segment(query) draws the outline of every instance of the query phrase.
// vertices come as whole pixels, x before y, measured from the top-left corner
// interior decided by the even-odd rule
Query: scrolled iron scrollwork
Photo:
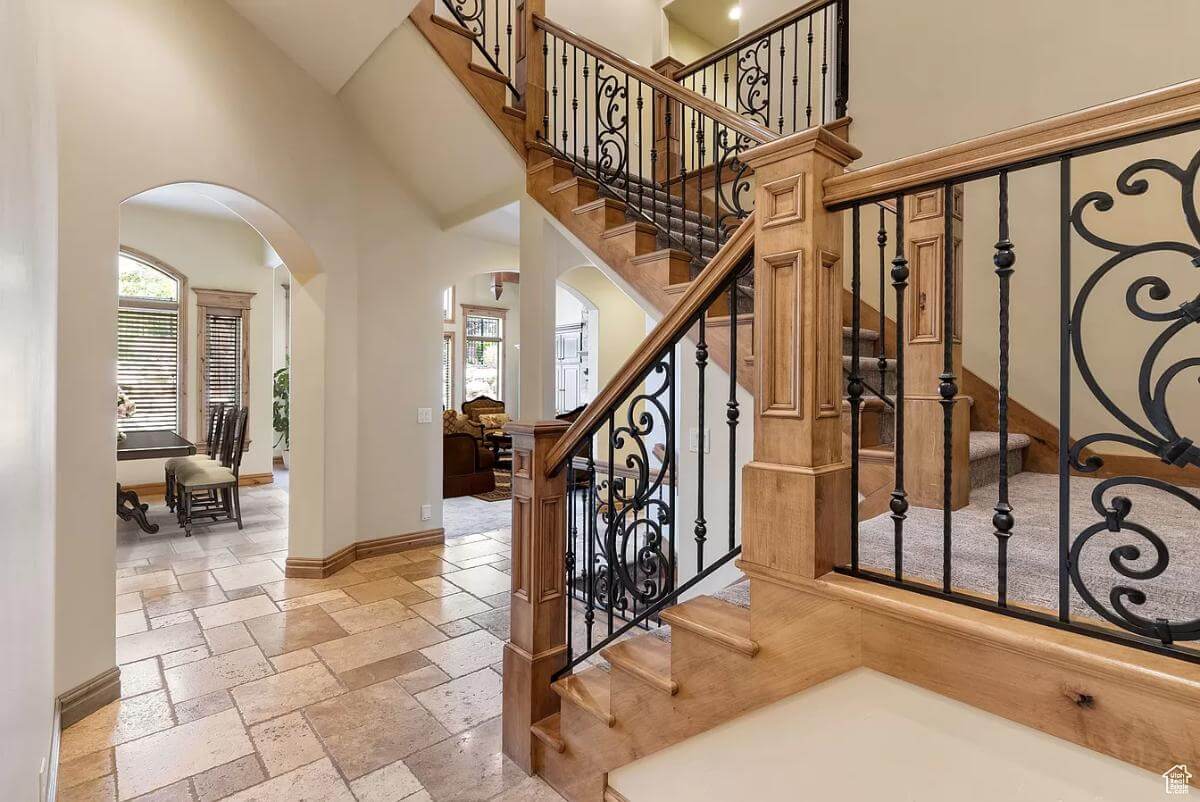
[[[717,207],[723,211],[723,216],[717,222],[718,229],[723,230],[729,222],[735,222],[749,215],[748,204],[754,201],[749,167],[738,158],[741,153],[758,144],[746,136],[732,131],[728,128],[721,128],[716,138],[715,171],[716,176],[715,187],[718,202]]]
[[[609,183],[625,177],[629,155],[629,146],[626,127],[629,111],[626,78],[620,73],[613,71],[603,62],[598,62],[596,68],[595,102],[596,114],[596,151],[597,173],[601,181]]]
[[[603,605],[611,598],[614,609],[623,610],[632,602],[642,605],[655,603],[670,591],[671,561],[667,554],[668,534],[673,517],[669,503],[660,496],[664,481],[672,470],[673,450],[673,423],[666,399],[673,380],[669,363],[665,358],[652,368],[649,377],[658,377],[655,388],[631,396],[625,411],[625,422],[614,426],[607,436],[614,453],[625,451],[624,466],[629,473],[609,483],[607,478],[596,482],[592,490],[603,527],[597,533],[595,590],[598,602]],[[654,466],[648,439],[659,432],[666,441],[661,465]]]
[[[735,89],[739,112],[766,127],[770,127],[769,114],[770,62],[771,50],[769,37],[765,37],[739,51],[737,58],[737,73]]]
[[[485,0],[448,0],[448,4],[460,23],[477,37],[483,36],[484,32],[483,18],[485,6]]]
[[[1093,474],[1104,465],[1103,457],[1085,452],[1096,443],[1115,443],[1145,451],[1175,467],[1200,467],[1200,449],[1191,438],[1180,432],[1168,408],[1168,393],[1175,379],[1188,369],[1200,368],[1200,357],[1184,357],[1160,369],[1157,364],[1169,343],[1190,326],[1200,324],[1200,294],[1173,307],[1153,308],[1146,302],[1167,303],[1173,291],[1169,282],[1158,275],[1143,275],[1132,280],[1125,292],[1125,307],[1137,319],[1163,327],[1146,350],[1137,373],[1137,398],[1145,423],[1124,410],[1105,389],[1091,367],[1083,336],[1083,323],[1088,304],[1100,282],[1117,268],[1150,254],[1180,254],[1200,269],[1200,220],[1194,195],[1200,166],[1200,151],[1183,167],[1160,158],[1139,160],[1122,170],[1114,184],[1122,196],[1141,196],[1151,187],[1145,173],[1158,172],[1179,184],[1181,209],[1193,242],[1161,240],[1139,244],[1120,243],[1096,233],[1083,218],[1089,209],[1102,214],[1114,209],[1114,195],[1103,191],[1087,192],[1074,203],[1070,216],[1071,227],[1084,241],[1111,254],[1083,283],[1072,306],[1070,334],[1072,353],[1083,381],[1093,396],[1127,431],[1099,432],[1080,437],[1069,449],[1068,461],[1073,470]],[[1080,559],[1086,544],[1102,533],[1128,533],[1140,539],[1111,549],[1109,563],[1120,578],[1142,583],[1162,575],[1170,563],[1169,544],[1148,526],[1131,518],[1135,504],[1127,495],[1108,495],[1120,487],[1140,487],[1171,495],[1200,512],[1200,498],[1189,491],[1161,479],[1122,475],[1101,482],[1092,490],[1092,505],[1101,518],[1074,537],[1069,556],[1070,580],[1083,600],[1107,621],[1142,636],[1167,643],[1200,639],[1200,618],[1179,620],[1141,615],[1133,609],[1148,604],[1147,591],[1119,579],[1110,589],[1107,606],[1098,599],[1080,569]],[[1134,567],[1147,547],[1154,558],[1148,567]]]

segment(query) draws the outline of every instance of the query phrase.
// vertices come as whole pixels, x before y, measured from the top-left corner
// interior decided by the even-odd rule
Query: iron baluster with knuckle
[[[651,629],[660,625],[659,613],[741,553],[736,527],[729,532],[728,548],[721,548],[716,559],[703,557],[699,540],[696,566],[681,576],[676,534],[681,525],[700,535],[704,531],[681,521],[676,503],[681,482],[687,484],[702,511],[705,485],[701,469],[687,477],[679,472],[677,436],[682,399],[677,387],[684,371],[695,370],[699,382],[713,368],[703,332],[722,325],[737,326],[738,282],[745,282],[753,270],[753,236],[747,229],[731,242],[731,253],[711,264],[695,279],[701,297],[659,327],[669,326],[654,350],[635,355],[620,373],[621,383],[584,410],[547,459],[551,468],[559,463],[568,475],[567,531],[572,542],[566,547],[567,629],[582,625],[579,650],[571,634],[567,660],[554,677],[563,676],[633,629]],[[737,427],[736,375],[728,376],[732,387],[726,407],[731,449],[729,494],[730,524],[734,525]],[[695,344],[696,359],[683,359],[684,348]],[[715,306],[733,303],[728,319]],[[604,621],[596,621],[595,608],[603,610]],[[594,459],[596,453],[606,455],[603,465]]]
[[[1021,141],[1021,129],[955,146],[953,150],[988,155],[956,165],[938,153],[926,169],[917,156],[862,171],[883,177],[877,189],[852,173],[826,181],[827,209],[850,212],[853,228],[851,352],[845,395],[849,404],[853,490],[859,482],[859,416],[864,395],[859,338],[861,210],[871,204],[895,205],[894,231],[889,229],[881,206],[876,241],[881,253],[894,240],[891,281],[894,290],[895,454],[890,513],[859,522],[857,495],[852,503],[851,557],[841,572],[1009,616],[1200,663],[1200,597],[1177,562],[1191,565],[1200,546],[1199,447],[1195,408],[1178,401],[1184,377],[1200,374],[1200,284],[1180,291],[1181,276],[1200,277],[1200,214],[1195,197],[1200,181],[1200,103],[1170,115],[1158,114],[1133,134],[1128,121],[1058,140],[1046,133],[1045,142],[1010,159],[987,152],[998,141]],[[1017,506],[1045,503],[1040,495],[1024,499],[1035,477],[1013,483],[1007,458],[1013,435],[1011,384],[1022,364],[1013,343],[1014,311],[1019,284],[1012,177],[1044,168],[1056,171],[1057,200],[1039,209],[1058,220],[1058,430],[1057,513],[1050,516],[1025,515],[1018,531]],[[998,472],[993,485],[976,486],[974,494],[992,494],[988,516],[952,514],[952,478],[961,469],[950,457],[959,388],[953,337],[962,325],[955,299],[956,261],[952,214],[959,186],[994,197],[996,236],[985,249],[962,241],[963,265],[979,264],[979,250],[989,257],[996,286]],[[905,442],[905,353],[913,336],[906,315],[916,309],[908,295],[910,272],[905,236],[906,204],[915,196],[941,198],[943,246],[936,273],[919,280],[937,282],[943,347],[937,393],[943,412],[941,468],[941,509],[923,510],[911,503],[904,484],[905,447],[928,447]],[[1115,325],[1142,327],[1144,340],[1132,365],[1098,339]],[[995,544],[994,582],[954,568],[960,555],[987,558],[984,534]],[[1177,222],[1170,236],[1154,236],[1166,202],[1173,202]],[[1112,158],[1133,147],[1173,154],[1131,159],[1112,169]],[[1086,191],[1077,189],[1080,159],[1105,154],[1088,162]],[[1049,544],[1054,561],[1032,561],[1039,543]],[[1128,453],[1150,454],[1157,466],[1141,468]],[[1086,418],[1077,413],[1081,402],[1096,407]],[[1085,513],[1071,506],[1076,496],[1088,503]],[[1031,193],[1021,200],[1032,206],[1045,197]],[[881,344],[890,318],[880,315]],[[1101,413],[1114,425],[1097,425]],[[1037,531],[1054,534],[1035,542]],[[1027,128],[1040,133],[1049,123]]]

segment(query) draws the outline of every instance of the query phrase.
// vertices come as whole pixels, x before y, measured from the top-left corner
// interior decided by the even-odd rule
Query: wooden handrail
[[[533,17],[535,26],[552,34],[567,43],[577,46],[587,52],[602,59],[618,69],[654,88],[683,105],[698,111],[727,127],[759,143],[765,143],[778,139],[779,135],[716,103],[641,65],[603,46],[577,34],[536,13]]]
[[[675,74],[675,79],[679,81],[698,71],[739,51],[748,44],[759,40],[771,33],[824,8],[836,5],[837,0],[810,0],[797,8],[761,26],[713,52],[679,69]]]
[[[1016,165],[1029,166],[1050,161],[1065,154],[1200,121],[1200,78],[1062,115],[830,178],[825,180],[823,201],[827,208],[843,208],[860,202],[888,198],[952,181],[964,181],[982,177]]]
[[[689,285],[684,294],[622,366],[615,377],[585,409],[553,448],[547,458],[546,475],[552,476],[562,469],[570,456],[603,420],[637,385],[666,348],[693,324],[697,315],[702,313],[705,305],[730,277],[753,246],[755,237],[755,219],[753,211],[742,223],[713,259]]]

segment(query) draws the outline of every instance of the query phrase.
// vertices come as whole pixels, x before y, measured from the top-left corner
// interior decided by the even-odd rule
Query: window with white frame
[[[120,431],[166,430],[183,434],[185,391],[185,377],[186,279],[177,270],[145,254],[124,247],[119,254],[117,384],[136,405],[136,415],[119,421]]]
[[[464,327],[463,400],[469,401],[482,395],[498,400],[503,400],[503,382],[506,310],[487,307],[475,307],[463,305]]]

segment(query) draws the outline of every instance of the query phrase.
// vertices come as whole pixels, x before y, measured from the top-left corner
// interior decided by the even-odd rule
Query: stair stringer
[[[756,583],[751,590],[750,628],[759,651],[752,656],[674,624],[671,636],[671,678],[679,688],[675,696],[619,669],[609,672],[612,726],[564,697],[560,713],[559,734],[566,747],[561,754],[537,741],[534,762],[537,772],[570,802],[600,802],[604,797],[608,772],[765,705],[850,670],[860,664],[860,615],[852,608],[810,595],[805,603],[795,604],[796,593]],[[788,596],[788,604],[776,604],[781,591]]]

